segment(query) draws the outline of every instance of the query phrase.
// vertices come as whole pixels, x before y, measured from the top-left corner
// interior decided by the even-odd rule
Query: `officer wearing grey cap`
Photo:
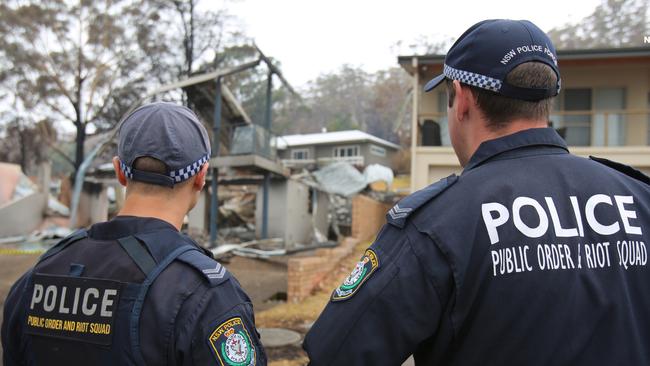
[[[266,365],[266,357],[255,326],[252,304],[234,277],[205,250],[179,231],[185,216],[195,205],[206,178],[210,148],[207,132],[190,109],[170,103],[153,103],[141,107],[125,118],[120,128],[118,154],[113,160],[118,181],[127,188],[125,202],[117,217],[110,221],[93,225],[87,230],[81,230],[64,239],[42,256],[36,265],[13,286],[5,303],[2,339],[5,365],[223,365]]]
[[[650,270],[647,259],[647,244],[650,238],[650,178],[632,168],[599,158],[586,159],[570,154],[564,140],[548,124],[553,99],[561,89],[555,49],[547,35],[531,22],[499,19],[479,22],[462,34],[447,53],[441,74],[425,85],[426,92],[443,83],[448,95],[447,112],[451,142],[463,170],[404,198],[387,213],[387,223],[347,278],[333,292],[330,301],[305,338],[304,346],[313,365],[399,365],[413,353],[416,365],[650,365]]]

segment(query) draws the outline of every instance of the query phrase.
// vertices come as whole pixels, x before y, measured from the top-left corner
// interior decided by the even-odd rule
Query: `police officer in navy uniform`
[[[386,225],[347,278],[334,291],[326,307],[307,335],[304,344],[312,365],[399,365],[413,353],[416,365],[650,365],[650,269],[647,262],[647,249],[650,236],[650,189],[648,177],[627,166],[598,158],[586,159],[569,154],[566,143],[553,129],[547,128],[553,97],[559,93],[560,79],[555,50],[548,36],[530,21],[486,20],[472,26],[455,42],[445,58],[443,74],[427,83],[426,92],[443,82],[447,84],[449,129],[452,145],[464,169],[459,176],[451,175],[403,199],[388,212]]]
[[[5,365],[242,365],[266,365],[266,357],[256,329],[251,301],[234,277],[205,250],[179,231],[186,213],[194,206],[205,183],[210,153],[208,134],[193,112],[187,108],[169,103],[153,103],[141,107],[126,117],[120,128],[118,155],[113,161],[119,182],[127,188],[124,205],[116,219],[76,232],[45,253],[34,267],[13,286],[5,304],[2,337]]]

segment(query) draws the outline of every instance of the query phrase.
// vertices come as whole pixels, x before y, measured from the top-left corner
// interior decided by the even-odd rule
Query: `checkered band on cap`
[[[169,172],[169,176],[174,179],[174,183],[179,183],[184,181],[188,179],[197,174],[202,166],[209,161],[209,155],[205,155],[195,162],[183,168]],[[124,163],[120,159],[120,165],[122,170],[127,178],[132,179],[133,175],[131,168]]]
[[[126,177],[130,179],[134,178],[133,177],[133,175],[131,171],[131,168],[125,164],[120,160],[120,165],[121,169]]]
[[[470,85],[492,91],[497,92],[501,89],[502,82],[500,80],[483,75],[462,70],[456,69],[445,64],[444,67],[443,72],[446,77],[453,80],[457,80],[462,83]]]
[[[184,181],[197,174],[201,167],[205,163],[209,161],[209,155],[206,155],[201,158],[195,162],[185,167],[178,170],[172,171],[169,174],[174,180],[177,183]]]

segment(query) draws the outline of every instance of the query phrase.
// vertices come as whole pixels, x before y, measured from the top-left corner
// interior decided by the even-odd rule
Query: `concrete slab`
[[[210,167],[227,168],[237,168],[254,169],[267,171],[286,177],[288,177],[290,173],[288,169],[284,168],[280,163],[270,160],[258,155],[232,155],[228,156],[223,156],[210,159]]]
[[[0,237],[5,237],[23,235],[29,234],[37,228],[42,223],[47,201],[47,196],[43,193],[33,193],[0,207],[0,217],[3,217],[0,221]]]
[[[251,299],[254,307],[254,311],[257,312],[276,306],[277,302],[267,300],[280,293],[287,294],[287,257],[276,257],[266,260],[262,260],[235,256],[231,258],[229,262],[220,262],[235,276]]]
[[[302,337],[299,333],[288,329],[278,328],[259,328],[258,330],[260,334],[262,343],[265,348],[280,347],[294,345],[300,342]]]

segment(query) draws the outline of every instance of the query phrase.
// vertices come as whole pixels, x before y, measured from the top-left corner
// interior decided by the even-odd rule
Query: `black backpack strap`
[[[131,258],[145,275],[151,272],[156,266],[156,262],[143,244],[133,236],[129,236],[118,239],[118,242],[125,251]]]
[[[607,166],[629,176],[647,184],[650,185],[650,178],[642,172],[630,166],[617,162],[602,158],[600,158],[593,156],[588,157],[592,160]]]
[[[143,283],[140,285],[141,287],[132,309],[129,330],[132,352],[136,360],[136,364],[141,365],[146,365],[141,349],[139,334],[140,318],[145,298],[151,285],[164,269],[168,267],[174,260],[183,254],[190,251],[198,251],[199,249],[192,245],[184,245],[175,249],[154,267],[149,272],[145,273],[146,277]]]
[[[39,259],[39,263],[44,260],[58,253],[66,248],[70,245],[80,240],[88,237],[87,230],[82,228],[74,232],[65,238],[60,241],[51,248],[44,253]]]

